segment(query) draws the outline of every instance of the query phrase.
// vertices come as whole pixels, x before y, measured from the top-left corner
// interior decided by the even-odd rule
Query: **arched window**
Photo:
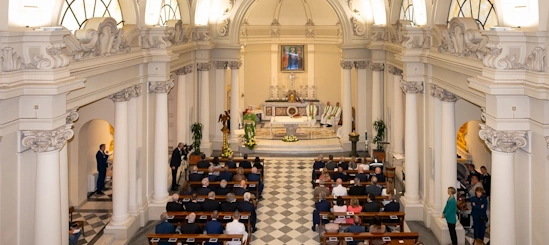
[[[479,25],[479,28],[486,30],[488,30],[492,27],[497,25],[498,23],[497,17],[495,11],[494,4],[494,0],[452,0],[449,11],[448,22],[455,17],[470,17],[475,19]]]
[[[163,0],[162,2],[162,6],[160,10],[160,18],[159,22],[161,25],[165,25],[168,20],[172,20],[175,19],[179,20],[181,19],[181,15],[178,1],[176,0]]]
[[[70,30],[77,30],[82,28],[88,19],[95,17],[113,17],[118,23],[119,27],[122,27],[124,22],[119,2],[118,0],[64,0],[63,9],[61,13],[61,19],[60,24]]]
[[[413,23],[415,24],[414,19],[414,7],[412,1],[413,0],[403,0],[402,2],[400,14],[400,20],[408,20]]]

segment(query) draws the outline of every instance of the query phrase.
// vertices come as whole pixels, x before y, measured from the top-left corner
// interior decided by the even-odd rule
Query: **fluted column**
[[[402,99],[402,90],[400,87],[400,82],[402,79],[402,70],[401,70],[394,66],[389,66],[389,71],[393,76],[393,104],[392,127],[392,134],[393,138],[391,144],[393,154],[404,154],[404,127],[402,118],[404,118],[403,106]]]
[[[183,142],[187,143],[187,136],[190,131],[190,121],[189,114],[188,110],[189,106],[187,102],[187,93],[190,93],[192,91],[188,91],[187,80],[187,74],[192,73],[192,65],[188,65],[176,71],[178,83],[177,94],[176,120],[177,124],[176,131],[177,135],[176,142]]]
[[[239,73],[239,69],[242,64],[242,61],[232,61],[228,63],[228,66],[231,70],[231,87],[230,110],[230,126],[231,124],[230,138],[231,142],[236,142],[238,137],[234,130],[239,129],[239,122],[240,114],[239,107],[240,109],[239,102],[239,78],[238,80]]]
[[[365,61],[355,61],[354,64],[357,71],[357,78],[358,82],[357,87],[358,92],[354,94],[357,96],[357,102],[358,106],[357,111],[357,117],[355,121],[356,129],[357,133],[361,134],[360,141],[361,143],[364,138],[364,134],[366,130],[366,121],[368,108],[367,107],[367,96],[365,96],[367,91],[366,84],[366,68],[368,67],[368,63]]]
[[[29,147],[36,153],[36,193],[39,193],[35,199],[34,208],[34,245],[43,244],[45,240],[50,244],[62,244],[63,237],[62,232],[67,233],[67,220],[62,220],[61,200],[60,161],[60,150],[73,135],[72,127],[72,123],[52,130],[23,131],[22,145]],[[68,213],[68,210],[63,211]]]
[[[516,228],[515,189],[516,182],[515,181],[514,154],[518,149],[527,145],[527,131],[504,131],[496,130],[486,125],[481,124],[479,134],[480,138],[484,140],[487,146],[492,152],[492,174],[491,180],[492,185],[498,188],[491,188],[490,213],[490,244],[503,244],[510,245],[523,244],[516,241]]]
[[[199,95],[200,93],[199,101],[200,101],[198,109],[199,109],[199,122],[203,125],[202,130],[202,135],[201,148],[203,152],[209,155],[211,148],[210,135],[210,122],[209,118],[210,112],[210,105],[209,101],[210,97],[209,74],[211,67],[211,63],[198,63],[197,68],[199,72]]]
[[[128,102],[128,139],[129,153],[128,160],[129,158],[128,175],[128,185],[129,189],[128,193],[129,199],[128,203],[129,211],[130,215],[137,216],[138,213],[137,196],[137,135],[139,132],[137,130],[137,124],[138,120],[137,113],[137,97],[141,96],[142,86],[141,84],[131,87],[131,98]]]
[[[150,82],[148,89],[149,89],[149,93],[155,93],[156,97],[154,140],[154,186],[153,203],[166,203],[168,196],[168,137],[168,99],[167,97],[169,92],[174,85],[172,79],[167,81],[158,81]]]
[[[69,173],[68,168],[68,154],[67,147],[66,145],[61,148],[60,153],[60,187],[61,203],[60,207],[61,217],[61,225],[64,221],[69,220],[69,212],[68,214],[69,206],[69,193],[68,195],[69,188],[69,184],[68,177]],[[69,114],[66,119],[66,124],[71,125],[77,120],[79,116],[75,108],[68,111]],[[68,233],[62,232],[62,245],[68,245]]]
[[[375,121],[379,119],[383,119],[382,113],[382,109],[383,103],[381,99],[382,91],[382,84],[381,86],[382,81],[381,80],[384,69],[384,63],[369,63],[369,66],[372,71],[372,111],[371,109],[372,115],[372,120]],[[376,137],[377,133],[374,128],[372,123],[372,139]]]
[[[400,85],[406,95],[405,132],[405,164],[406,184],[405,198],[407,203],[419,203],[419,172],[418,139],[417,96],[417,94],[423,92],[423,82],[408,81],[401,80]]]
[[[340,64],[343,70],[343,89],[342,106],[343,120],[342,131],[341,142],[348,142],[348,136],[352,129],[352,121],[351,88],[351,70],[353,66],[353,61],[342,61]]]

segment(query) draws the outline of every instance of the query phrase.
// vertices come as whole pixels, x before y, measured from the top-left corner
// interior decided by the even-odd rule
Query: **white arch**
[[[388,18],[387,23],[388,25],[393,24],[394,24],[400,19],[400,15],[401,7],[403,0],[393,0],[391,6],[389,6],[389,10],[387,14]]]

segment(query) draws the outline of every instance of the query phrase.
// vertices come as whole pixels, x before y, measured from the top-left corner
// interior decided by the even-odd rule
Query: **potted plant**
[[[384,121],[381,119],[377,119],[379,120],[374,121],[373,127],[376,132],[376,136],[373,138],[372,143],[376,144],[376,148],[373,152],[373,155],[374,159],[378,159],[378,161],[383,162],[385,157],[384,146],[384,145],[380,143],[383,142],[383,138],[384,140],[386,126]]]
[[[192,123],[191,129],[193,142],[192,145],[194,150],[190,157],[189,162],[190,160],[190,164],[194,164],[198,163],[201,159],[200,160],[201,153],[202,155],[200,148],[202,136],[202,130],[203,126],[201,123],[197,122],[193,124]]]

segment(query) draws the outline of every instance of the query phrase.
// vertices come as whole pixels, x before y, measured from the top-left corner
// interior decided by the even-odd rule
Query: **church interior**
[[[546,60],[549,29],[549,0],[62,0],[0,0],[0,124],[0,245],[137,244],[293,244],[452,244],[537,245],[549,240],[549,176],[549,73]],[[188,208],[199,199],[224,204],[252,202],[252,212],[245,208],[218,212],[224,228],[220,234],[186,233],[183,228],[191,224],[205,227],[219,215]],[[365,209],[371,202],[381,205],[377,212],[349,211],[355,201]],[[346,192],[356,186],[367,191],[355,198]],[[158,227],[165,224],[178,229],[161,236]],[[166,210],[170,203],[178,203],[181,212]],[[234,177],[222,182],[220,172],[230,172]],[[232,188],[229,194],[216,193],[225,184]],[[383,194],[372,195],[367,188],[378,186]],[[385,227],[382,233],[373,232],[378,220]],[[318,209],[321,200],[328,204],[329,213]],[[398,203],[396,211],[383,211],[392,202]],[[247,229],[241,233],[232,233],[235,226]],[[317,195],[322,186],[331,195]],[[354,226],[362,227],[362,232],[348,232]],[[367,173],[361,186],[358,175]],[[450,186],[458,193],[452,199]],[[197,195],[199,189],[212,191]],[[345,188],[345,196],[335,193]]]

